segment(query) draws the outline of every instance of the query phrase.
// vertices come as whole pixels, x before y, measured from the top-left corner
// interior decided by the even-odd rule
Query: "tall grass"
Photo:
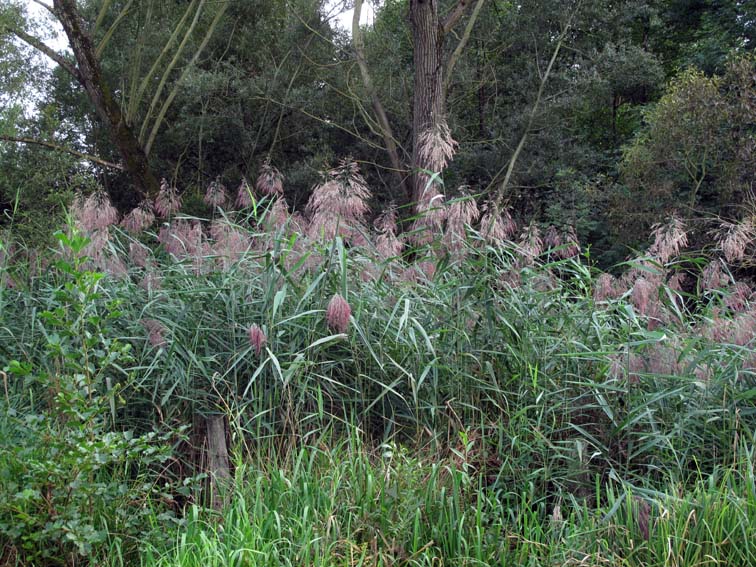
[[[141,544],[114,531],[91,554],[150,565],[403,565],[706,564],[752,561],[754,392],[752,324],[755,316],[747,296],[733,303],[736,288],[724,275],[700,270],[699,286],[672,286],[681,238],[659,230],[656,255],[633,262],[623,280],[613,282],[551,234],[546,251],[535,227],[528,227],[521,243],[497,240],[468,224],[477,214],[421,239],[401,257],[381,254],[365,221],[363,208],[342,204],[353,216],[328,225],[328,233],[289,213],[280,197],[271,194],[234,216],[215,209],[213,222],[178,216],[170,206],[160,231],[131,234],[109,227],[95,227],[75,263],[83,273],[105,272],[89,302],[100,349],[114,339],[129,346],[128,360],[107,362],[110,396],[107,429],[137,435],[189,426],[188,439],[174,438],[173,459],[148,473],[165,490],[143,502],[123,503],[123,514],[146,510],[155,539]],[[61,264],[39,271],[16,255],[0,264],[0,356],[4,367],[3,406],[8,415],[35,414],[46,391],[34,376],[62,376],[59,359],[44,357],[56,333],[42,313],[56,310],[77,276]],[[201,506],[208,501],[190,487],[176,488],[206,467],[204,417],[223,415],[234,460],[224,510],[215,513]],[[336,293],[349,303],[352,315],[346,328],[336,329],[326,318],[327,306]],[[25,555],[6,529],[2,541],[6,562]],[[330,173],[328,199],[340,198],[338,180],[353,170],[344,167]],[[34,445],[15,420],[7,439]],[[145,472],[124,471],[123,482],[143,482]],[[250,343],[249,330],[254,324],[265,342]],[[417,230],[439,229],[435,221],[415,223]],[[60,250],[52,258],[69,258],[78,251]],[[383,236],[395,236],[394,228],[382,225]],[[321,217],[329,210],[318,200]]]

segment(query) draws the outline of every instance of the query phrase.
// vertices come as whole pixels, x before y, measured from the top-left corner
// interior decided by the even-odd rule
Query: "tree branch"
[[[15,29],[9,30],[20,39],[32,47],[36,49],[58,64],[76,79],[80,84],[82,80],[80,73],[75,65],[60,54],[49,47],[37,38],[21,30]]]
[[[459,0],[453,9],[441,23],[441,31],[445,34],[452,30],[464,14],[471,4],[471,0]]]
[[[443,96],[446,97],[452,74],[453,69],[465,48],[470,36],[475,23],[485,1],[486,0],[478,0],[475,6],[471,16],[465,28],[463,35],[454,51],[450,57],[444,72]]]
[[[571,14],[562,32],[558,38],[556,45],[544,74],[542,76],[541,81],[534,104],[529,115],[527,124],[518,144],[506,168],[506,174],[496,193],[493,204],[497,211],[500,209],[517,161],[525,145],[527,139],[532,127],[540,105],[545,87],[562,46],[570,29],[573,18],[580,8],[582,2],[579,2],[575,9]],[[486,191],[491,187],[496,179],[504,168],[501,169],[493,178]]]
[[[58,145],[51,142],[29,138],[9,136],[0,134],[0,141],[4,141],[18,143],[38,145],[54,150],[70,154],[90,162],[106,167],[123,171],[124,169],[123,165],[107,161],[92,155]]]
[[[409,189],[404,183],[400,173],[404,169],[400,161],[397,149],[397,144],[388,118],[371,78],[364,51],[364,38],[359,24],[363,1],[357,0],[355,2],[352,24],[352,40],[353,48],[362,77],[364,86],[371,101],[376,120],[387,150],[392,167],[396,174],[396,181],[406,194],[411,194]]]
[[[40,0],[31,0],[41,6],[51,13],[53,16],[57,16],[56,15],[52,7],[52,6],[46,4]]]

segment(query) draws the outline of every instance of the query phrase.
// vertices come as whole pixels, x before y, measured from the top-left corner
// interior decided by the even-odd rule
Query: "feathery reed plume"
[[[122,220],[120,224],[124,229],[133,234],[138,234],[151,226],[155,220],[155,216],[152,209],[152,203],[148,200],[144,200],[135,208],[126,215]]]
[[[712,291],[722,289],[730,283],[730,279],[729,275],[725,273],[721,260],[713,260],[707,264],[702,273],[700,281],[701,287],[703,291]]]
[[[678,293],[681,293],[684,289],[685,284],[687,280],[687,275],[683,272],[677,272],[669,278],[667,285],[669,289]]]
[[[89,239],[89,243],[83,249],[83,254],[94,261],[99,264],[110,241],[110,232],[108,226],[99,229],[95,229],[88,235]]]
[[[118,214],[116,210],[112,205],[108,195],[103,189],[99,188],[86,198],[79,194],[75,198],[72,207],[72,212],[80,227],[85,231],[90,232],[104,229],[116,223],[118,219]]]
[[[603,273],[597,278],[594,289],[593,296],[595,301],[599,302],[617,298],[619,294],[617,290],[616,279],[611,274]]]
[[[168,185],[167,179],[163,178],[160,185],[160,189],[156,198],[154,207],[156,211],[161,218],[166,218],[178,212],[181,206],[181,198],[176,188]]]
[[[568,227],[564,236],[562,248],[559,251],[559,256],[563,259],[573,258],[580,254],[580,245],[577,233],[573,226]]]
[[[218,259],[223,270],[227,270],[233,264],[239,260],[251,247],[251,241],[247,233],[230,224],[226,219],[220,219],[212,222],[210,229],[210,234],[214,241],[212,248],[212,252]]]
[[[421,133],[418,139],[418,155],[421,163],[427,164],[432,171],[436,173],[442,172],[454,156],[458,143],[452,138],[450,130],[446,121],[442,119],[434,120],[432,125]]]
[[[748,311],[737,315],[733,322],[732,343],[739,346],[753,345],[756,334],[756,312]]]
[[[254,349],[256,356],[260,356],[262,350],[267,343],[267,337],[263,330],[256,324],[252,324],[248,330],[248,336],[250,345]]]
[[[558,230],[554,225],[550,225],[547,229],[544,235],[543,239],[543,243],[547,250],[550,251],[559,247],[562,245],[562,241],[561,236]]]
[[[138,242],[131,242],[129,245],[129,258],[134,265],[143,268],[147,267],[147,262],[150,252],[149,248]]]
[[[264,227],[269,233],[274,233],[287,225],[289,221],[290,217],[287,203],[283,195],[278,195],[273,198],[266,211],[263,222]]]
[[[184,259],[191,256],[195,256],[203,253],[203,233],[201,225],[198,221],[190,221],[183,219],[179,219],[161,228],[158,235],[158,240],[164,247],[166,251],[179,259]]]
[[[480,211],[475,200],[466,193],[468,187],[464,186],[460,188],[460,197],[452,201],[447,207],[446,224],[443,241],[445,245],[450,251],[459,252],[464,249],[464,244],[467,236],[466,227],[471,225],[479,219],[480,215]]]
[[[149,293],[160,290],[162,285],[162,279],[160,275],[156,272],[152,271],[146,271],[139,283],[139,287],[148,292]]]
[[[737,282],[729,289],[725,299],[725,304],[732,312],[737,313],[743,312],[747,309],[749,301],[752,295],[752,291],[749,285],[743,282]]]
[[[378,233],[376,240],[376,249],[379,255],[383,260],[399,256],[404,246],[397,236],[398,229],[397,224],[397,212],[395,204],[393,202],[374,220],[374,227]]]
[[[226,188],[220,180],[219,176],[209,184],[203,199],[204,203],[215,208],[219,208],[224,206],[228,199]]]
[[[751,217],[746,217],[738,223],[722,223],[723,230],[719,239],[719,245],[727,261],[731,263],[743,260],[746,249],[753,240],[756,235]]]
[[[167,330],[165,326],[159,321],[154,319],[147,318],[140,320],[141,325],[144,327],[148,334],[148,339],[151,345],[155,347],[163,347],[167,344],[167,340],[165,337]]]
[[[528,264],[532,262],[543,252],[543,242],[540,236],[540,231],[535,223],[531,222],[521,236],[518,248],[524,259]]]
[[[517,231],[517,227],[507,209],[500,209],[492,202],[490,201],[484,204],[483,209],[484,214],[481,219],[480,226],[481,233],[487,243],[492,246],[500,246]]]
[[[410,236],[411,241],[417,246],[421,246],[429,244],[435,239],[436,235],[440,235],[446,218],[446,209],[443,195],[439,193],[435,185],[429,181],[425,185],[419,201],[416,205],[417,217],[412,224]],[[420,179],[426,179],[421,174]]]
[[[633,304],[641,315],[648,316],[652,316],[656,313],[656,309],[658,302],[658,287],[656,284],[645,277],[639,277],[636,281],[632,289],[631,298]]]
[[[289,222],[290,224],[290,229],[292,233],[303,236],[307,233],[309,227],[309,223],[305,216],[299,211],[296,211],[291,214]]]
[[[252,189],[245,177],[243,177],[237,190],[237,193],[235,201],[235,205],[239,208],[245,208],[250,207],[253,203],[253,196]]]
[[[326,310],[326,320],[328,327],[340,333],[346,333],[348,327],[351,314],[351,308],[346,300],[339,294],[334,294],[329,303]]]
[[[667,263],[678,255],[681,249],[687,246],[688,242],[687,234],[682,220],[678,217],[673,215],[664,224],[655,224],[652,228],[652,234],[654,241],[649,249],[649,253],[657,258],[663,264]]]
[[[261,166],[261,170],[255,184],[255,188],[260,194],[272,196],[283,194],[283,182],[284,178],[282,174],[266,160],[266,162]]]
[[[115,254],[110,254],[104,262],[104,271],[115,278],[122,279],[126,278],[128,275],[128,270],[125,264],[119,256]]]
[[[369,209],[367,203],[371,196],[364,179],[359,172],[358,164],[346,158],[335,168],[328,172],[324,181],[315,188],[308,202],[306,209],[310,217],[309,236],[314,239],[331,240],[338,234],[353,244],[359,244],[361,240],[360,235],[365,233],[364,218]]]
[[[380,258],[387,260],[401,255],[404,246],[400,239],[392,232],[387,231],[379,234],[376,238],[376,249]]]

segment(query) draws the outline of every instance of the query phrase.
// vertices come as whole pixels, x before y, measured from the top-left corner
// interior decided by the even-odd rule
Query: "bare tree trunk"
[[[223,508],[230,485],[230,471],[229,458],[226,440],[225,416],[220,414],[206,416],[206,433],[208,457],[208,474],[210,482],[212,508],[219,510]]]
[[[53,5],[54,13],[62,24],[77,63],[77,78],[85,89],[101,120],[109,130],[112,138],[124,161],[124,167],[143,196],[156,195],[159,190],[159,182],[150,168],[145,152],[128,124],[103,77],[91,38],[84,27],[76,6],[75,0],[54,0]]]
[[[439,0],[410,0],[410,18],[414,45],[413,54],[414,69],[413,128],[412,132],[413,148],[412,161],[414,201],[418,200],[424,188],[423,176],[417,174],[421,170],[431,170],[419,151],[419,138],[428,129],[434,127],[443,120],[446,110],[445,82],[444,77],[447,72],[443,58],[444,39],[459,21],[471,4],[473,0],[459,0],[448,15],[442,19],[439,15]],[[465,47],[474,21],[485,0],[478,0],[473,21],[466,31],[448,63],[452,68]]]
[[[413,57],[414,69],[413,128],[412,132],[413,148],[412,160],[413,180],[413,199],[417,202],[423,189],[421,177],[416,174],[421,169],[430,169],[428,164],[423,161],[419,151],[419,138],[423,132],[434,125],[436,121],[443,117],[444,104],[443,95],[443,76],[442,55],[443,35],[438,14],[438,0],[410,0],[410,16],[414,46]]]

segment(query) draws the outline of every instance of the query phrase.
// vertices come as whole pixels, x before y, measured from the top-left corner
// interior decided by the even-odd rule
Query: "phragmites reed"
[[[167,344],[167,340],[165,337],[167,330],[163,324],[159,321],[154,319],[147,318],[140,320],[141,325],[144,327],[148,334],[148,340],[151,345],[155,347],[162,347]]]
[[[216,208],[222,207],[226,204],[228,197],[226,189],[218,176],[207,187],[203,200],[207,205]]]
[[[398,229],[397,224],[397,211],[395,206],[392,202],[374,222],[374,227],[378,233],[376,240],[376,249],[380,257],[384,260],[399,256],[402,252],[403,246],[402,242],[397,236]]]
[[[214,241],[212,248],[212,252],[216,257],[222,269],[227,270],[243,256],[252,246],[251,240],[247,232],[241,230],[234,226],[225,219],[219,219],[212,222],[210,229],[210,234]]]
[[[263,349],[267,343],[267,336],[260,326],[256,324],[252,324],[248,330],[248,336],[249,342],[255,353],[259,357]]]
[[[544,234],[543,239],[543,243],[547,250],[551,251],[558,248],[562,245],[562,239],[560,234],[558,230],[554,225],[550,225]]]
[[[142,232],[153,224],[155,220],[152,203],[148,200],[144,200],[135,208],[126,215],[121,222],[121,225],[124,229],[133,234],[138,234]]]
[[[252,206],[254,199],[251,186],[249,184],[246,178],[242,178],[242,179],[238,188],[236,197],[235,201],[235,205],[239,208],[246,208]]]
[[[750,217],[746,217],[738,223],[723,223],[723,230],[719,239],[719,245],[727,261],[731,263],[742,261],[745,255],[745,251],[756,235],[756,230],[754,230],[753,219]]]
[[[272,204],[269,207],[264,218],[264,224],[266,229],[270,232],[275,232],[285,226],[286,226],[289,221],[290,217],[288,205],[283,195],[274,196]]]
[[[731,279],[729,275],[725,270],[721,260],[713,260],[706,265],[701,275],[700,282],[701,289],[704,291],[711,291],[720,290],[728,286]]]
[[[326,313],[326,322],[329,328],[339,333],[345,333],[348,329],[351,313],[351,308],[347,301],[338,293],[333,295],[327,306]]]
[[[189,257],[202,255],[204,250],[203,243],[204,241],[202,227],[198,221],[190,221],[183,219],[176,219],[171,224],[161,228],[158,235],[158,240],[163,246],[167,252],[175,256],[179,259],[184,259]]]
[[[155,210],[161,218],[166,218],[178,212],[182,204],[180,195],[175,187],[170,186],[165,178],[163,178],[160,185],[160,189],[155,200]]]
[[[672,259],[678,256],[680,250],[686,247],[688,243],[687,233],[682,220],[678,217],[673,215],[664,224],[657,224],[652,227],[652,235],[654,241],[649,250],[649,253],[657,258],[662,264],[666,264]]]
[[[650,315],[658,300],[658,287],[651,281],[644,277],[639,277],[636,281],[632,289],[631,299],[633,304],[641,315]]]
[[[540,231],[537,225],[532,221],[522,234],[519,243],[519,250],[523,258],[527,263],[531,262],[541,254],[543,250],[543,242],[540,235]]]
[[[598,302],[605,301],[609,299],[614,299],[620,295],[620,294],[617,288],[617,281],[611,274],[603,273],[597,278],[594,289],[593,296],[594,300]]]
[[[364,225],[364,218],[369,209],[367,202],[371,196],[364,179],[360,174],[358,164],[346,158],[335,168],[328,172],[323,182],[315,188],[308,202],[306,209],[310,217],[309,236],[314,239],[331,240],[338,234],[353,244],[363,243],[362,235],[366,233]]]
[[[143,268],[147,267],[148,260],[150,253],[150,249],[146,246],[138,242],[131,242],[129,245],[129,258],[134,265]]]
[[[256,190],[261,194],[271,196],[283,194],[283,183],[284,177],[280,172],[267,161],[261,166],[260,173],[256,181],[255,186]]]
[[[493,203],[489,201],[483,205],[483,214],[480,225],[480,231],[485,241],[492,246],[499,246],[515,234],[517,227],[509,212],[505,209],[501,209]]]
[[[444,170],[455,154],[458,143],[452,138],[450,130],[445,120],[435,120],[432,125],[421,133],[418,139],[418,152],[419,162],[435,173],[439,173]]]
[[[100,188],[85,198],[79,193],[75,198],[72,207],[72,212],[80,227],[85,231],[90,232],[104,229],[116,223],[118,219],[118,214],[116,210],[112,205],[109,197],[105,191]]]
[[[574,227],[571,226],[566,229],[563,246],[560,251],[560,257],[564,259],[572,258],[578,256],[580,253],[580,245],[578,236]]]
[[[467,235],[466,228],[476,222],[480,216],[480,211],[475,200],[466,193],[467,187],[464,186],[459,189],[461,194],[459,198],[454,200],[448,204],[446,218],[446,224],[443,242],[446,247],[451,251],[458,252],[464,249],[464,245]]]

